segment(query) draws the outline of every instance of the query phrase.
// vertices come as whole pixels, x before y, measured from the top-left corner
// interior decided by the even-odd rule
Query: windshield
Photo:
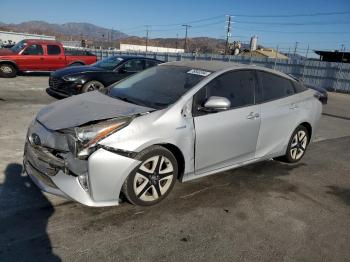
[[[100,68],[107,70],[112,70],[124,60],[123,58],[117,56],[113,56],[113,57],[106,58],[99,61],[93,64],[92,66]]]
[[[23,40],[19,42],[11,48],[11,50],[17,53],[19,53],[26,45],[26,44],[25,40]]]
[[[110,96],[124,100],[133,103],[157,109],[161,109],[166,107],[175,102],[184,94],[199,82],[207,75],[211,73],[198,70],[194,70],[188,67],[183,66],[165,65],[161,66],[156,66],[141,72],[118,83],[111,87],[109,94]],[[206,74],[201,74],[202,71]]]

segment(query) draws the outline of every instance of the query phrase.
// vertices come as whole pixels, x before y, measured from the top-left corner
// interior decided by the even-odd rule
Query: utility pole
[[[227,15],[225,16],[228,17],[227,24],[226,39],[225,50],[224,54],[226,55],[229,48],[229,39],[231,36],[231,17],[233,16]]]
[[[293,58],[295,58],[295,54],[296,55],[299,42],[295,42],[294,53],[293,54]]]
[[[146,55],[148,51],[148,45],[149,31],[149,25],[146,25]]]
[[[188,28],[193,26],[186,24],[183,24],[185,25],[181,25],[185,27],[185,37],[184,50],[186,53],[187,47],[187,43],[188,29]]]
[[[178,49],[178,32],[176,35],[176,49]]]

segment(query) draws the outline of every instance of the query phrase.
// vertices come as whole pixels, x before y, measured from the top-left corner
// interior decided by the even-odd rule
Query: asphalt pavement
[[[202,261],[350,261],[350,95],[329,93],[329,103],[325,108],[315,142],[311,144],[303,160],[299,164],[291,165],[270,160],[185,183],[177,183],[168,198],[156,206],[146,208],[133,206],[126,202],[117,207],[96,208],[86,207],[62,198],[46,194],[37,189],[27,176],[21,174],[23,147],[27,127],[40,108],[56,99],[46,94],[47,76],[23,76],[12,79],[0,79],[0,261]]]

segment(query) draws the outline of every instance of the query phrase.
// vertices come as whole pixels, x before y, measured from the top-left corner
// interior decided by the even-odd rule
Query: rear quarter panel
[[[256,158],[266,158],[279,156],[285,154],[290,138],[296,127],[305,122],[310,124],[312,128],[312,140],[318,127],[318,123],[321,116],[322,108],[322,104],[313,96],[315,92],[311,90],[306,91],[286,98],[284,98],[263,104],[261,110],[262,116],[256,152]],[[294,110],[290,110],[291,104],[295,104],[299,107]]]

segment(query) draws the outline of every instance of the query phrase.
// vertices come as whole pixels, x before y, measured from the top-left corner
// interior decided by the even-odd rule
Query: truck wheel
[[[1,77],[10,78],[15,77],[17,74],[17,70],[13,65],[9,64],[0,64],[0,75]]]

